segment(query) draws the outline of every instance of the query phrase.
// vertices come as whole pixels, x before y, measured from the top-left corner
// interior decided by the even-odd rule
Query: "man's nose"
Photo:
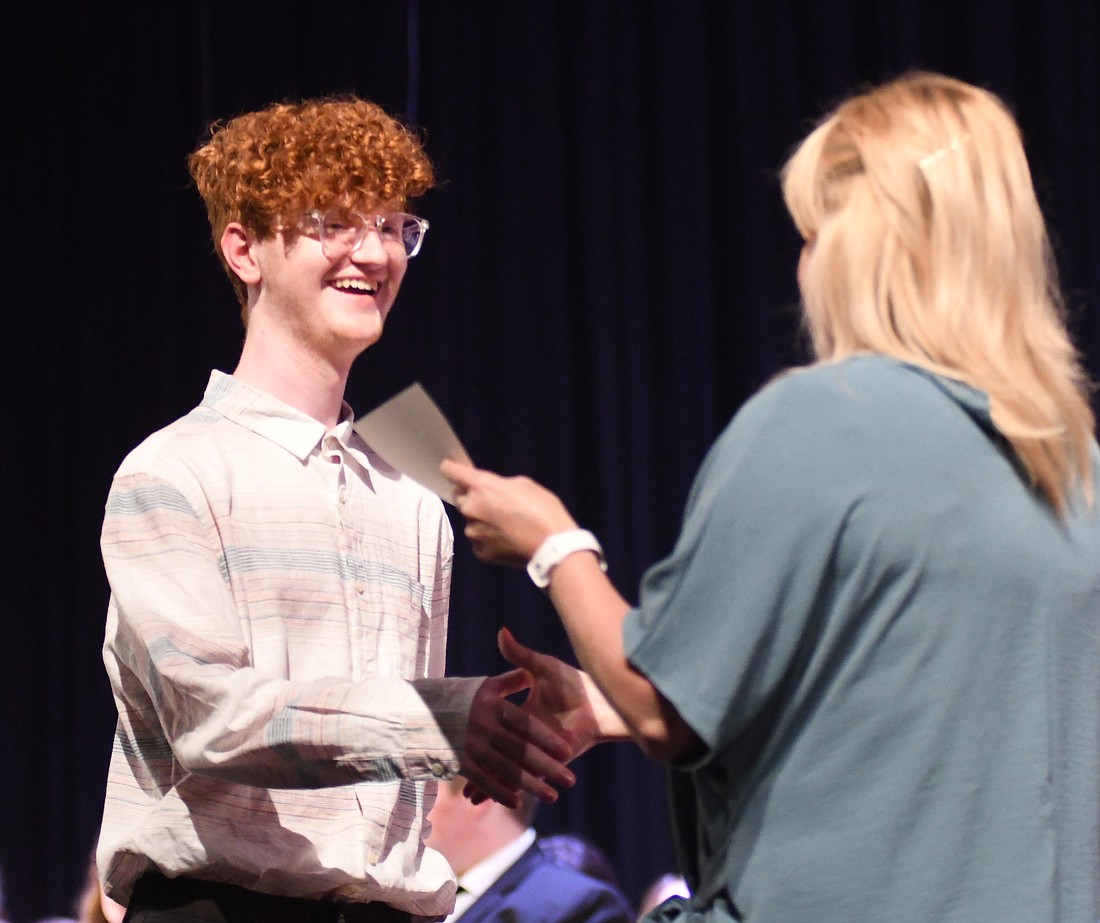
[[[358,248],[350,254],[354,262],[376,264],[385,263],[388,259],[388,252],[376,227],[369,225]]]

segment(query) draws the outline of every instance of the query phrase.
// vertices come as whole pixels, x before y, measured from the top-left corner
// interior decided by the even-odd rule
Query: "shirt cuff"
[[[465,748],[466,734],[473,699],[486,677],[448,677],[444,678],[414,680],[411,684],[431,720],[426,723],[424,745],[420,751],[410,751],[407,756],[407,768],[411,778],[449,779],[460,771],[460,761]]]

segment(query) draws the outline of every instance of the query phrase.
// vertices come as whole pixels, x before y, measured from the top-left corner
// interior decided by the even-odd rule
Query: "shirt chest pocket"
[[[427,653],[430,634],[430,594],[422,584],[403,573],[381,566],[373,568],[368,564],[362,579],[354,580],[356,599],[352,631],[358,634],[352,641],[363,676],[394,676],[410,679],[427,676]]]

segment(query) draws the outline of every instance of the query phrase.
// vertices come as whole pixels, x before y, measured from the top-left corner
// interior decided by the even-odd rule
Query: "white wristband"
[[[573,552],[589,550],[597,554],[601,569],[606,571],[607,567],[602,548],[594,534],[588,530],[577,529],[553,534],[546,538],[531,558],[527,566],[527,571],[535,585],[543,590],[549,585],[552,569]]]

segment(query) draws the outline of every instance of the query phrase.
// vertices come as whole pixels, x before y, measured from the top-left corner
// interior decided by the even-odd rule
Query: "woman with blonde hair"
[[[1076,485],[1091,499],[1090,456],[1093,424],[1084,375],[1065,329],[1054,263],[1016,124],[1002,103],[990,93],[940,74],[914,73],[844,104],[805,140],[784,170],[784,199],[806,243],[799,271],[806,319],[817,358],[827,362],[860,353],[877,353],[909,362],[986,392],[995,426],[1008,440],[1039,492],[1061,513]]]
[[[1094,511],[1098,458],[1084,374],[1065,328],[1050,250],[1016,124],[1002,102],[986,91],[940,75],[916,72],[848,99],[801,143],[782,173],[787,206],[806,241],[798,272],[815,363],[775,379],[741,409],[716,443],[697,476],[676,547],[645,575],[637,606],[629,605],[604,575],[599,547],[553,494],[533,482],[444,463],[480,558],[527,566],[560,614],[584,673],[502,637],[505,654],[539,678],[529,708],[555,712],[572,727],[578,750],[602,739],[632,737],[648,754],[669,764],[675,832],[693,897],[675,899],[650,914],[655,920],[992,923],[1012,919],[1096,922],[1100,915],[1100,520]]]

